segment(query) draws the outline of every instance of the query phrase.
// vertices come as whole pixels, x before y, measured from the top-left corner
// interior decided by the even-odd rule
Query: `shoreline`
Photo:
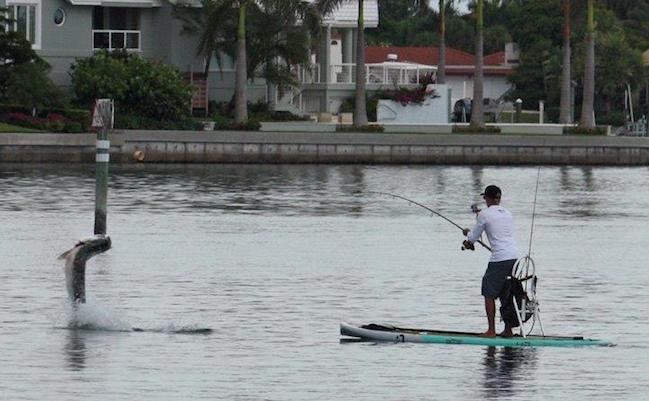
[[[115,130],[110,133],[111,163],[138,163],[136,156],[144,157],[141,163],[217,163],[356,164],[509,165],[572,165],[639,166],[649,165],[649,139],[638,137],[490,134],[352,133],[227,131],[132,131]],[[0,137],[0,163],[30,163],[49,162],[94,163],[96,134],[58,134],[44,133],[12,134],[2,133]]]

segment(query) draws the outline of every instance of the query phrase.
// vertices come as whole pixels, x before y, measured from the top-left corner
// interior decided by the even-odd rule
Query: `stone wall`
[[[649,138],[590,136],[498,135],[438,134],[375,134],[353,133],[221,132],[145,131],[116,131],[111,134],[111,161],[125,163],[135,162],[139,159],[146,163],[334,163],[465,164],[507,165],[530,164],[563,165],[649,165]],[[0,134],[0,162],[94,162],[94,134]]]

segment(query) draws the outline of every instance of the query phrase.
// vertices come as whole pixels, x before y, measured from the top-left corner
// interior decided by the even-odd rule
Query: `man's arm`
[[[481,213],[477,216],[477,221],[475,225],[466,235],[469,242],[474,243],[479,240],[486,227],[486,220],[483,214]]]

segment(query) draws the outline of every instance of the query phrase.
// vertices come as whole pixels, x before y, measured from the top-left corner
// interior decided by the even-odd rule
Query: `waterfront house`
[[[500,99],[512,88],[512,84],[508,82],[508,78],[513,72],[518,63],[518,50],[515,44],[509,43],[503,51],[485,56],[484,61],[484,97],[496,100]],[[452,90],[452,102],[465,98],[471,98],[473,94],[473,87],[475,67],[475,58],[472,54],[459,50],[447,47],[446,52],[446,82]],[[437,47],[392,47],[370,46],[366,50],[366,63],[389,63],[397,60],[405,62],[437,66],[439,61],[438,57],[439,52]]]
[[[173,6],[180,1],[187,5],[188,0],[0,0],[0,6],[9,8],[9,16],[16,20],[9,28],[23,32],[39,55],[52,66],[51,77],[56,84],[65,87],[70,85],[70,67],[76,59],[91,56],[93,52],[102,49],[114,50],[121,49],[173,65],[185,74],[204,71],[205,60],[196,55],[197,38],[182,33],[182,22],[173,16]],[[353,96],[356,46],[356,24],[358,12],[356,0],[344,4],[336,11],[323,19],[325,33],[313,55],[314,65],[310,68],[302,68],[295,72],[301,76],[302,86],[288,93],[275,94],[280,107],[295,112],[335,111],[342,99]],[[226,59],[220,71],[215,63],[211,63],[212,68],[209,81],[209,98],[218,101],[229,101],[234,89],[234,62]],[[367,28],[377,27],[378,23],[378,0],[366,0],[365,19]],[[250,101],[265,100],[267,91],[263,80],[249,81],[249,97]],[[189,4],[200,7],[200,0],[189,0]]]
[[[182,71],[202,69],[203,61],[195,55],[195,40],[180,34],[183,25],[172,16],[172,8],[176,1],[166,0],[0,0],[0,6],[9,7],[9,16],[16,20],[12,28],[24,33],[38,54],[52,66],[51,77],[56,84],[67,87],[70,83],[70,66],[76,59],[91,56],[94,51],[102,49],[123,49],[176,66]]]

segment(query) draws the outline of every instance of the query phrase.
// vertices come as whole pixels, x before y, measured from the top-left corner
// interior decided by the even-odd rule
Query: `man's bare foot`
[[[489,330],[479,335],[482,337],[496,337],[496,335],[495,331]]]
[[[500,333],[497,335],[500,337],[509,338],[513,337],[513,333],[510,328],[510,330],[504,330]]]

